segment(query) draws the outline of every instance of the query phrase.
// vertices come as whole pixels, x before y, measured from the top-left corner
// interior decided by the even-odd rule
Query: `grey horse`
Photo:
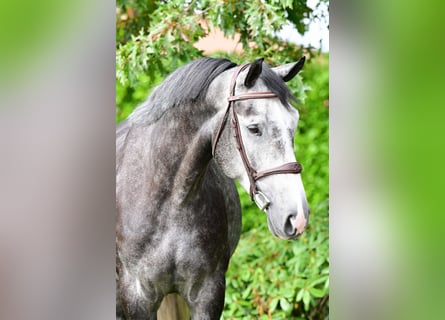
[[[116,239],[117,318],[126,319],[156,319],[158,309],[164,297],[172,292],[180,295],[190,308],[191,320],[219,319],[224,306],[225,276],[229,261],[239,241],[241,230],[241,212],[239,198],[234,182],[235,178],[251,195],[253,200],[266,212],[269,229],[275,236],[284,239],[295,239],[303,232],[308,220],[309,211],[300,172],[301,168],[295,159],[293,141],[299,117],[298,111],[289,104],[294,97],[286,85],[303,67],[304,56],[299,61],[272,68],[260,59],[240,67],[226,59],[201,58],[179,68],[154,89],[148,99],[134,110],[128,119],[118,125],[116,133],[116,205],[117,212]]]

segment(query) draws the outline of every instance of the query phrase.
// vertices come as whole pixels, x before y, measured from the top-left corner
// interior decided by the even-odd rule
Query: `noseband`
[[[219,127],[213,140],[212,150],[212,154],[214,157],[216,147],[221,135],[227,121],[230,109],[232,113],[232,127],[234,130],[234,136],[237,143],[237,148],[240,154],[250,182],[250,194],[251,198],[261,210],[267,209],[270,203],[269,199],[257,188],[256,181],[264,177],[277,174],[299,174],[302,170],[302,166],[296,162],[291,162],[266,170],[258,172],[251,165],[244,146],[237,114],[235,111],[233,106],[236,101],[254,99],[259,99],[274,98],[278,96],[274,93],[269,91],[263,92],[248,92],[237,95],[235,95],[235,88],[238,75],[250,65],[245,63],[237,68],[234,73],[231,80],[230,91],[228,99],[228,106]]]

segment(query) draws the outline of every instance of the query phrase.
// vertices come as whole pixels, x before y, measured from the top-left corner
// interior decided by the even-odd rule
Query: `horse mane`
[[[136,108],[131,114],[128,119],[133,123],[139,123],[150,124],[159,120],[166,111],[177,106],[191,104],[197,104],[202,103],[206,96],[209,87],[212,81],[218,76],[225,71],[237,65],[228,59],[200,58],[179,68],[168,76],[161,84],[154,88],[148,99]],[[262,73],[260,77],[268,88],[277,95],[283,104],[287,106],[287,101],[295,99],[289,88],[285,85],[283,80],[264,62]]]

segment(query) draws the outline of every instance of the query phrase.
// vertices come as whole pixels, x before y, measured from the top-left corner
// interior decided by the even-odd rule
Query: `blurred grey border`
[[[33,61],[14,81],[0,87],[0,300],[0,319],[113,319],[115,315],[114,203],[115,185],[114,181],[115,135],[115,3],[106,1],[85,2],[81,1],[63,23],[53,27],[60,30],[54,37],[42,40],[41,51],[28,53]]]
[[[383,195],[381,172],[374,161],[379,154],[372,142],[372,131],[377,130],[372,121],[379,110],[375,105],[381,96],[376,74],[384,75],[377,54],[380,48],[373,40],[374,33],[369,27],[379,19],[368,11],[378,5],[359,1],[331,1],[330,10],[330,260],[331,264],[330,319],[392,319],[390,309],[397,309],[397,295],[394,265],[396,255],[392,240],[396,236],[388,214],[390,205]],[[367,20],[371,17],[376,20]]]
[[[363,156],[363,125],[366,120],[363,116],[368,107],[363,97],[367,83],[369,54],[367,44],[359,24],[353,20],[359,18],[360,5],[351,1],[332,1],[330,7],[330,260],[331,264],[330,319],[380,319],[376,302],[377,297],[373,291],[382,284],[375,283],[380,277],[379,270],[372,269],[376,259],[374,237],[375,227],[371,230],[367,227],[377,222],[369,216],[371,186],[364,182],[367,168],[366,160]]]

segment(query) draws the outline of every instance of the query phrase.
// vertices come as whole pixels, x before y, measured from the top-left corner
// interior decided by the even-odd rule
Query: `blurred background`
[[[141,71],[136,58],[127,71],[119,58],[131,53],[129,44],[141,28],[119,35],[120,15],[129,13],[115,11],[125,5],[104,0],[67,2],[22,0],[0,1],[0,319],[111,319],[115,317],[114,218],[114,185],[115,123],[135,106],[120,99],[125,96],[136,104],[150,91],[150,81],[160,81],[167,73],[195,56],[183,58],[177,63],[161,59],[159,70],[153,72]],[[442,198],[444,187],[444,139],[443,128],[445,92],[443,88],[444,62],[443,21],[444,3],[437,1],[337,1],[329,2],[329,276],[329,319],[443,319],[445,253],[442,240],[445,218]],[[213,30],[247,29],[247,36],[240,33],[241,38],[264,35],[258,42],[271,44],[278,29],[273,23],[263,24],[265,28],[249,30],[249,25],[256,25],[262,3],[273,7],[282,2],[262,1],[255,2],[258,15],[252,15],[247,26],[244,13],[239,24],[229,25],[235,15],[229,13],[236,1],[211,1],[212,10],[224,11],[220,20],[210,21]],[[306,43],[292,43],[290,55],[282,55],[273,44],[257,51],[271,64],[282,63],[273,59],[293,60],[303,54],[310,58],[301,76],[303,85],[320,88],[310,82],[325,74],[318,61],[316,42],[310,42],[316,48],[308,50]],[[240,295],[258,297],[254,308],[258,313],[275,308],[280,317],[291,309],[308,316],[304,302],[290,299],[272,302],[275,293],[263,298],[261,290],[276,286],[273,277],[282,271],[266,273],[256,292],[233,290],[234,298],[228,296],[228,307]],[[310,176],[307,143],[314,141],[308,132],[320,125],[324,107],[309,105],[315,90],[306,90],[306,99],[296,106],[304,115],[297,136],[297,157],[305,166],[305,182]],[[268,237],[260,258],[255,236],[264,232],[260,213],[250,221],[246,218],[242,244],[253,251],[252,259],[266,266],[275,265],[261,261],[282,258],[268,256],[280,244]],[[315,218],[326,215],[324,183],[307,182],[305,187],[315,186],[310,201],[316,212],[310,220],[311,227],[324,226]],[[237,251],[228,277],[246,289],[254,275],[244,274],[246,281],[232,269],[237,258],[249,254]],[[310,256],[291,247],[280,250],[289,260],[299,255],[304,263]],[[192,17],[183,10],[171,20],[184,21],[186,25],[197,26]],[[244,57],[229,56],[238,62],[258,57],[243,43]],[[203,31],[197,27],[187,36],[193,44],[208,28],[202,25]],[[292,17],[279,8],[279,23]],[[313,290],[309,295],[310,306],[317,299]],[[299,94],[298,79],[291,88]],[[308,230],[307,236],[324,233]],[[143,80],[152,73],[156,80]],[[180,47],[189,48],[187,43],[180,41]],[[144,29],[141,37],[147,37],[148,30]],[[301,288],[292,281],[290,288]],[[226,309],[226,317],[235,310]],[[128,8],[137,2],[127,1]],[[245,1],[240,5],[249,6],[251,2]],[[312,177],[323,177],[322,171]]]
[[[202,56],[227,58],[239,64],[253,61],[261,56],[272,66],[296,61],[303,55],[307,56],[307,61],[299,77],[287,83],[300,101],[294,105],[301,112],[298,132],[295,138],[295,154],[304,167],[302,176],[311,210],[310,225],[298,241],[280,241],[269,232],[265,215],[251,200],[249,195],[239,186],[243,215],[243,230],[240,242],[230,264],[227,276],[227,286],[223,319],[327,319],[329,300],[328,226],[329,222],[328,137],[329,93],[328,11],[328,1],[145,1],[117,1],[116,14],[117,27],[116,32],[116,89],[117,123],[125,118],[141,102],[146,99],[153,87],[161,82],[165,76],[185,63]]]

